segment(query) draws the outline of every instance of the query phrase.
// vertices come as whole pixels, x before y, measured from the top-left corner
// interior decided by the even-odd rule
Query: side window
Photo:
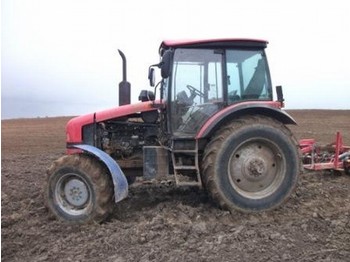
[[[222,56],[222,52],[218,53],[211,49],[182,49],[180,48],[175,51],[173,62],[172,74],[171,107],[171,124],[173,132],[177,135],[190,134],[195,134],[205,121],[219,109],[218,103],[223,101],[223,83],[222,79],[223,75]]]
[[[215,54],[213,50],[183,50],[179,49],[176,54],[185,56],[186,51],[192,53],[186,57],[183,57],[185,61],[178,61],[174,63],[173,76],[173,85],[172,100],[175,101],[179,95],[190,97],[194,87],[198,91],[198,94],[194,96],[193,101],[196,105],[213,102],[218,102],[223,100],[222,92],[223,88],[222,81],[222,70],[221,55]],[[180,58],[175,56],[175,60]]]
[[[177,96],[190,97],[191,95],[190,89],[186,86],[191,86],[196,88],[202,93],[204,89],[203,82],[203,72],[202,74],[203,69],[201,65],[197,63],[184,63],[178,62],[174,68],[174,78],[172,98],[173,101],[177,100]],[[194,98],[194,102],[201,103],[201,97],[196,95]]]
[[[272,90],[268,73],[266,69],[266,59],[262,51],[240,50],[227,50],[227,62],[228,96],[229,103],[232,103],[243,100],[272,100]]]
[[[208,65],[208,87],[207,94],[208,102],[217,102],[222,101],[222,70],[221,63],[217,62],[210,62]]]
[[[238,66],[238,63],[228,62],[227,65],[227,71],[228,95],[228,100],[231,101],[240,100],[241,92],[240,78]]]

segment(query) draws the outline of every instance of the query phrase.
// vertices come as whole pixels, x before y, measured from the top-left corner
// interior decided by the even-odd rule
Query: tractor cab
[[[267,41],[257,40],[226,39],[222,40],[182,41],[163,41],[160,47],[161,62],[160,66],[163,79],[162,84],[162,97],[166,103],[167,112],[168,132],[176,137],[195,137],[203,125],[215,114],[225,108],[239,103],[251,101],[272,101],[272,89],[268,65],[264,50],[267,45]]]

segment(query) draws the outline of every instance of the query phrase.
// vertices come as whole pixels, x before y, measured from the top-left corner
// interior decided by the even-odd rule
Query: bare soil
[[[128,198],[117,205],[116,210],[110,220],[102,224],[75,226],[69,225],[52,218],[45,207],[42,195],[46,169],[53,161],[65,153],[65,135],[64,128],[69,117],[55,118],[23,119],[2,121],[1,188],[1,233],[2,237],[1,254],[2,261],[199,261],[350,261],[350,176],[321,172],[311,172],[302,174],[296,191],[286,203],[276,210],[257,214],[228,213],[217,208],[202,190],[190,188],[176,188],[172,183],[152,184],[139,183],[131,186]],[[345,144],[350,144],[350,110],[339,111],[315,110],[288,111],[300,125],[291,127],[297,138],[315,138],[321,143],[333,142],[336,130],[342,131]]]

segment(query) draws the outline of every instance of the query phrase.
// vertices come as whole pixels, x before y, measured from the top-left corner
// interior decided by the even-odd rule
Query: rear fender
[[[243,103],[239,105],[234,105],[226,108],[209,118],[207,122],[202,126],[200,130],[197,134],[196,139],[208,138],[218,129],[224,124],[233,119],[246,115],[262,115],[270,117],[275,119],[279,121],[284,124],[291,124],[296,125],[296,121],[287,113],[276,106],[276,108],[274,102],[270,102],[271,104],[254,103],[248,102],[250,103]]]
[[[72,145],[71,148],[79,149],[92,154],[100,160],[106,165],[109,170],[113,180],[114,188],[115,201],[116,203],[121,201],[122,200],[127,197],[128,193],[128,183],[126,178],[116,161],[103,151],[93,146],[84,144],[80,144],[76,145]]]

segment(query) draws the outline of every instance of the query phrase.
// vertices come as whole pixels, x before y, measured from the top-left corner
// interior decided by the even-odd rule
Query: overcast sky
[[[153,1],[129,1],[47,0],[1,0],[1,90],[2,118],[72,115],[77,115],[117,106],[117,87],[122,77],[121,68],[122,62],[116,49],[121,49],[126,55],[128,62],[128,79],[132,87],[132,102],[136,102],[141,89],[149,89],[147,77],[148,66],[158,62],[158,46],[163,39],[236,38],[248,38],[267,39],[269,43],[267,51],[273,85],[283,85],[287,109],[321,108],[332,109],[350,109],[350,9],[347,1],[298,1],[259,0],[229,1],[220,0],[210,1],[171,0]]]

